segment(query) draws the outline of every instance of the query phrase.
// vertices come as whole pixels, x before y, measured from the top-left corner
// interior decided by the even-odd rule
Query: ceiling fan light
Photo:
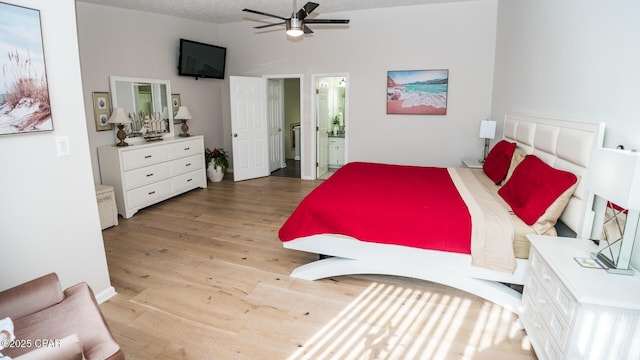
[[[286,23],[286,34],[289,36],[294,37],[298,37],[304,34],[303,28],[302,30],[303,23],[302,21],[296,18],[292,17],[292,18],[287,20]]]
[[[288,29],[286,32],[288,36],[294,37],[298,37],[302,35],[303,35],[303,31],[299,29]]]

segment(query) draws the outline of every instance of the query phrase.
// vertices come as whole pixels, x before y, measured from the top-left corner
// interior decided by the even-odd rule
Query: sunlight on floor
[[[374,282],[340,313],[328,323],[288,359],[360,359],[364,358],[391,359],[444,359],[448,358],[471,359],[482,353],[491,349],[494,355],[501,353],[507,355],[511,346],[510,341],[520,329],[514,323],[513,314],[499,306],[480,299],[484,303],[481,307],[476,304],[472,309],[472,302],[475,298],[464,298],[422,291]],[[522,350],[528,350],[530,346],[527,340],[519,344]]]

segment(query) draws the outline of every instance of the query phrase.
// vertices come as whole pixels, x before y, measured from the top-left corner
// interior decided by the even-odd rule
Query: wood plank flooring
[[[496,305],[461,291],[425,281],[389,276],[346,276],[316,281],[295,279],[288,276],[295,267],[315,260],[318,256],[283,248],[277,236],[277,231],[301,199],[320,182],[289,178],[268,177],[236,183],[226,179],[142,210],[130,219],[120,219],[120,225],[102,231],[112,283],[119,294],[100,306],[109,326],[128,359],[487,359],[535,359],[526,335],[520,328],[516,316]]]

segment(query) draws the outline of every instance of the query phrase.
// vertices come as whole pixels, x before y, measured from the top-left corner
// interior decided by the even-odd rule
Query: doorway
[[[316,177],[319,179],[325,179],[332,175],[334,171],[338,169],[346,163],[347,111],[347,91],[348,77],[345,75],[333,75],[329,76],[319,76],[315,78],[315,101],[316,143],[317,147],[316,152]]]
[[[283,113],[282,136],[283,162],[281,167],[271,172],[271,176],[301,178],[301,164],[302,160],[301,139],[301,106],[300,102],[301,94],[301,83],[300,78],[285,78],[281,79],[282,84],[282,115]]]

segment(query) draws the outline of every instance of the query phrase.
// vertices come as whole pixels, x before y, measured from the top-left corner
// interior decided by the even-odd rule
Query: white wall
[[[604,147],[616,147],[619,143],[630,149],[640,149],[640,48],[640,2],[632,0],[605,1],[593,0],[500,0],[498,8],[498,21],[492,118],[502,120],[505,112],[515,112],[543,115],[592,122],[606,122]],[[633,265],[640,269],[640,246],[635,245]]]
[[[182,104],[188,107],[194,119],[188,122],[190,134],[204,135],[206,147],[221,147],[223,142],[221,111],[222,93],[224,81],[215,79],[198,79],[178,76],[177,71],[180,37],[211,44],[228,46],[218,38],[218,25],[175,17],[152,14],[104,6],[77,2],[78,20],[78,33],[84,92],[84,102],[94,176],[96,182],[100,182],[97,146],[115,144],[114,134],[109,131],[96,132],[91,93],[95,91],[109,91],[109,75],[117,75],[170,80],[172,92],[181,94]],[[181,132],[178,125],[176,134]]]
[[[7,135],[0,137],[0,161],[2,168],[0,185],[0,289],[4,289],[50,272],[57,272],[64,287],[86,280],[97,295],[109,293],[111,288],[100,227],[89,154],[77,40],[74,0],[9,0],[10,3],[40,10],[49,93],[54,131],[19,135]],[[70,157],[56,157],[56,137],[69,137]]]
[[[517,112],[544,115],[593,122],[606,122],[605,147],[613,147],[622,144],[626,147],[640,149],[640,45],[640,2],[632,0],[622,0],[607,2],[596,0],[501,0],[499,4],[494,87],[492,110],[492,117],[502,120],[505,112]]]
[[[370,161],[449,166],[459,164],[462,156],[480,156],[483,142],[478,138],[479,122],[490,114],[494,61],[497,0],[480,0],[465,2],[347,12],[336,14],[323,13],[320,6],[320,18],[349,18],[351,23],[348,29],[331,29],[320,25],[312,26],[316,34],[298,41],[287,39],[282,28],[278,27],[272,32],[258,33],[252,28],[260,23],[246,21],[220,26],[221,37],[230,47],[228,58],[228,74],[248,76],[287,74],[303,74],[303,158],[312,159],[314,129],[311,94],[311,78],[313,74],[349,73],[348,154],[348,161]],[[386,115],[386,78],[388,70],[419,70],[424,69],[450,69],[447,116]],[[224,110],[225,131],[230,133],[228,95],[225,91]],[[303,163],[303,177],[313,176],[314,160]],[[230,148],[230,139],[225,138],[225,146]]]

